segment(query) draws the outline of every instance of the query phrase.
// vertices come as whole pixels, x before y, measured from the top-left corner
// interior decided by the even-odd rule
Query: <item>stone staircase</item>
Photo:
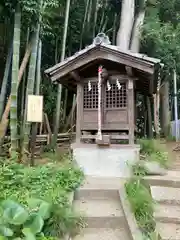
[[[153,183],[151,187],[151,193],[156,203],[155,208],[155,212],[156,226],[157,230],[160,234],[162,240],[180,240],[180,175],[176,172],[169,172],[168,176],[155,177],[150,180],[151,183]]]
[[[77,211],[82,213],[85,218],[85,222],[87,223],[87,227],[81,231],[79,235],[73,238],[73,240],[101,240],[99,239],[108,240],[116,240],[120,239],[127,240],[132,240],[127,224],[125,216],[122,208],[120,199],[119,195],[119,191],[120,181],[109,180],[100,178],[102,179],[91,178],[90,184],[87,180],[83,187],[78,190],[75,194],[73,205]]]

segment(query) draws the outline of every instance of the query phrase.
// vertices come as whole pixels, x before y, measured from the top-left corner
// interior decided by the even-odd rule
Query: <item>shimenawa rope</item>
[[[100,140],[102,140],[102,125],[101,110],[101,93],[102,77],[102,66],[99,66],[98,71],[98,129],[97,138]]]

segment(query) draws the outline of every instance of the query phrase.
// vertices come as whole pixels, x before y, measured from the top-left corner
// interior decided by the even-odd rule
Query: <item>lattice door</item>
[[[98,87],[96,82],[92,83],[91,84],[91,89],[92,87],[91,91],[88,91],[88,84],[84,84],[84,105],[83,103],[84,109],[88,109],[87,110],[93,109],[91,110],[96,109],[98,109]]]
[[[105,108],[107,109],[111,109],[118,108],[118,109],[122,108],[126,108],[127,104],[127,96],[126,87],[126,83],[120,83],[121,87],[119,90],[117,87],[116,82],[112,82],[111,84],[111,88],[108,92],[107,86],[106,89],[106,101]]]
[[[111,85],[111,89],[108,91],[107,87],[105,87],[105,94],[101,94],[104,96],[102,100],[102,102],[104,105],[106,109],[110,109],[119,108],[119,109],[128,107],[127,106],[127,100],[126,83],[121,83],[121,87],[119,90],[117,87],[116,82],[112,82]],[[85,84],[84,87],[84,105],[83,103],[84,109],[90,110],[88,109],[98,109],[98,84],[96,83],[92,83],[91,86],[91,91],[88,91],[88,84]],[[105,96],[105,100],[104,102],[104,98]]]

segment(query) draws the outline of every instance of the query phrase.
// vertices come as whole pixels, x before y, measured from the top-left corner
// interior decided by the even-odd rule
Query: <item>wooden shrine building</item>
[[[134,144],[134,138],[136,119],[136,94],[139,92],[146,96],[150,96],[156,92],[157,88],[159,71],[161,67],[159,59],[150,58],[145,55],[129,52],[131,51],[125,52],[116,46],[99,42],[101,43],[94,43],[58,64],[46,70],[45,74],[50,78],[53,83],[59,83],[68,88],[77,91],[76,133],[76,142],[82,142],[85,138],[94,139],[98,130],[98,70],[99,66],[102,66],[104,77],[102,82],[101,107],[101,126],[102,134],[109,135],[111,141],[124,139],[129,140],[129,144]],[[85,131],[87,135],[83,135]]]

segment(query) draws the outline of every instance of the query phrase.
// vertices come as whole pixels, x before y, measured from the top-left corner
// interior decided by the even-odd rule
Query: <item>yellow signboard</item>
[[[43,120],[43,96],[35,95],[28,95],[28,99],[27,112],[27,121],[30,122],[42,122]]]

